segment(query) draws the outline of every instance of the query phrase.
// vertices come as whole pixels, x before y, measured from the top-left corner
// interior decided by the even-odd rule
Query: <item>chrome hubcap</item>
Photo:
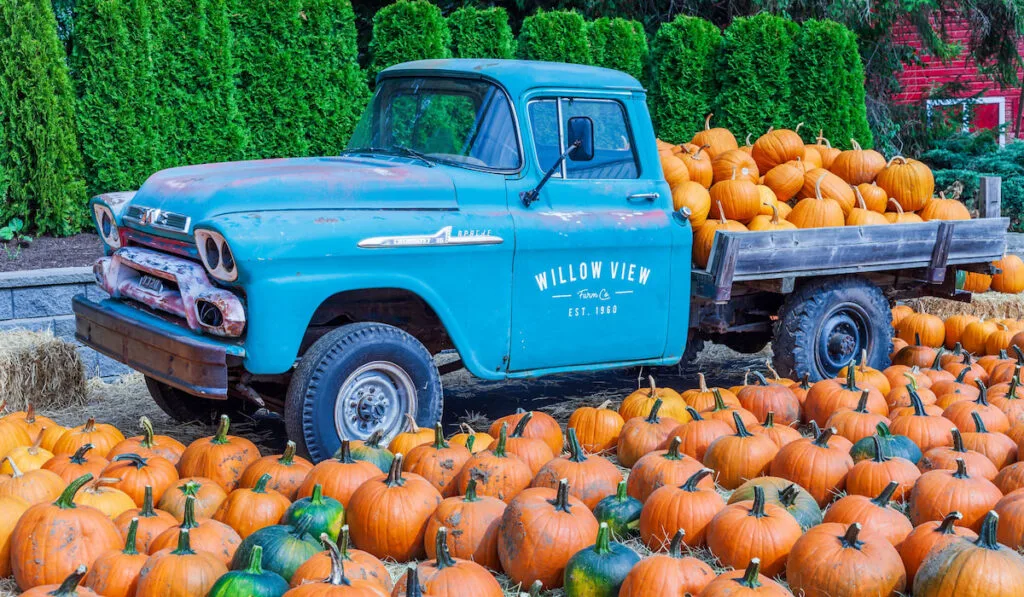
[[[366,439],[377,429],[383,430],[386,442],[398,434],[404,426],[404,414],[415,414],[416,404],[415,386],[409,374],[397,364],[385,361],[374,361],[363,365],[354,371],[343,383],[336,399],[334,416],[336,431],[341,439]]]

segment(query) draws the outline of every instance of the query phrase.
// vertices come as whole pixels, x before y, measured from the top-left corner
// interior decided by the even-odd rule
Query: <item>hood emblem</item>
[[[180,214],[165,211],[158,208],[152,208],[143,206],[133,205],[128,207],[124,218],[141,226],[148,226],[178,233],[188,233],[191,222],[190,217]]]
[[[433,234],[383,236],[367,238],[358,242],[359,248],[389,248],[412,247],[445,246],[489,245],[500,244],[504,242],[502,237],[490,234],[490,230],[459,230],[453,234],[453,226],[447,226]]]

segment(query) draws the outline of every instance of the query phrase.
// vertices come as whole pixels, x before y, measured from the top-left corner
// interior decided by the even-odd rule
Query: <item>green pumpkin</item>
[[[889,457],[899,457],[904,458],[915,464],[919,463],[923,455],[920,449],[909,437],[892,434],[888,426],[884,423],[879,423],[876,427],[876,434],[862,439],[856,442],[849,452],[855,462],[876,457],[875,444],[872,438],[878,438],[885,451],[885,455]]]
[[[593,512],[598,521],[607,523],[612,534],[617,538],[621,538],[637,534],[640,516],[643,505],[639,500],[628,495],[626,481],[621,481],[618,485],[616,494],[602,499],[595,507]]]
[[[610,541],[610,531],[607,523],[601,522],[596,543],[578,552],[568,561],[564,573],[564,592],[567,597],[616,597],[627,574],[640,560],[638,554],[623,544]]]
[[[786,479],[775,477],[766,476],[749,480],[736,489],[731,495],[728,504],[754,499],[755,487],[761,487],[764,491],[766,502],[784,507],[797,521],[804,531],[823,522],[823,515],[821,510],[813,496],[801,486]]]
[[[326,533],[333,541],[337,541],[345,519],[345,511],[343,506],[338,500],[322,494],[322,488],[320,484],[316,484],[313,488],[312,495],[295,501],[287,510],[281,520],[281,524],[294,525],[304,517],[308,517],[310,521],[309,533],[317,538],[321,533]]]
[[[387,448],[380,445],[383,438],[383,433],[379,430],[375,430],[371,435],[364,443],[350,446],[350,455],[353,460],[367,461],[376,466],[385,474],[389,472],[394,456]]]
[[[251,549],[248,566],[242,570],[230,571],[219,578],[208,593],[208,597],[279,597],[289,590],[289,584],[277,573],[262,569],[262,546],[256,545]]]
[[[321,550],[319,542],[308,532],[312,523],[312,517],[302,517],[295,526],[282,524],[266,527],[255,532],[242,541],[232,561],[231,569],[240,570],[248,568],[253,548],[261,547],[263,552],[262,562],[265,569],[275,572],[289,582],[298,567]]]

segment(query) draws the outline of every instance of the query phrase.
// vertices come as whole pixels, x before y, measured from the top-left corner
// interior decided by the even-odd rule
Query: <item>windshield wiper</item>
[[[369,146],[370,147],[352,148],[346,149],[341,152],[342,155],[347,154],[355,154],[362,153],[373,154],[375,153],[387,155],[396,155],[410,157],[420,160],[427,164],[430,168],[436,165],[429,157],[422,153],[404,146],[396,146],[386,148]]]

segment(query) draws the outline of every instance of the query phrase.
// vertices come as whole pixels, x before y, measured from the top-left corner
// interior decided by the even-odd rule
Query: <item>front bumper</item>
[[[76,318],[76,338],[84,344],[155,379],[193,395],[216,399],[226,399],[228,388],[228,367],[240,364],[246,353],[241,346],[203,336],[163,320],[156,316],[113,299],[94,302],[79,294],[73,300],[73,308]]]

